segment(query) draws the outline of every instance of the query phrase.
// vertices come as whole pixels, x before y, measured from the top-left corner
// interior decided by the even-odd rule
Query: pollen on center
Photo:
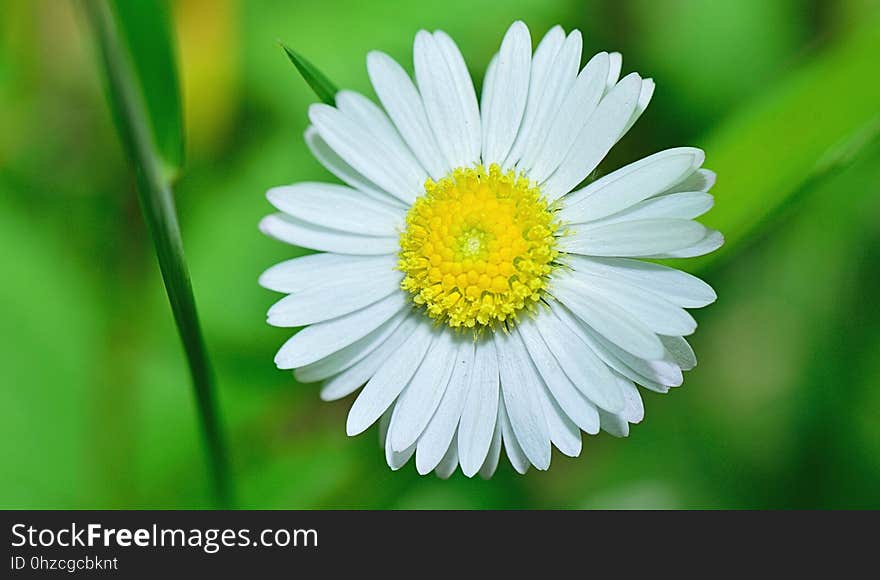
[[[439,181],[427,180],[424,195],[419,197],[408,212],[405,229],[401,235],[398,267],[405,273],[402,288],[410,293],[415,304],[424,308],[429,316],[454,328],[494,328],[497,324],[515,322],[520,312],[533,309],[545,291],[558,254],[556,240],[560,228],[552,210],[536,185],[524,176],[504,171],[494,163],[488,170],[481,166],[457,169]]]

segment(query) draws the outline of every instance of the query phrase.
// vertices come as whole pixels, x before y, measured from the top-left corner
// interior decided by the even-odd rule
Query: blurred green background
[[[779,0],[623,2],[448,0],[443,3],[339,0],[317,2],[178,0],[172,3],[186,117],[187,169],[175,192],[198,305],[216,371],[240,505],[249,508],[880,508],[880,143],[880,2],[867,0]],[[667,396],[644,392],[647,416],[627,440],[587,436],[581,458],[554,455],[550,471],[517,476],[505,461],[492,481],[418,477],[412,463],[396,474],[387,468],[374,431],[350,440],[343,431],[349,402],[321,403],[316,385],[300,385],[272,365],[273,354],[290,332],[265,325],[265,309],[279,297],[256,286],[261,271],[296,251],[259,234],[256,222],[270,210],[263,193],[272,185],[328,177],[303,144],[307,105],[316,99],[278,48],[278,38],[304,54],[340,86],[371,93],[365,69],[365,53],[378,47],[411,67],[411,42],[418,28],[444,28],[457,39],[478,82],[506,27],[517,17],[527,22],[536,41],[553,23],[583,30],[586,54],[611,49],[624,53],[624,70],[655,78],[658,89],[646,114],[602,166],[603,173],[665,147],[694,144],[707,150],[706,166],[719,172],[715,208],[704,221],[726,233],[728,244],[716,256],[684,264],[716,286],[719,301],[694,315],[701,325],[692,341],[701,363]],[[209,507],[211,498],[187,371],[152,249],[102,89],[93,43],[78,4],[59,0],[5,0],[0,16],[0,458],[0,506],[8,508]]]

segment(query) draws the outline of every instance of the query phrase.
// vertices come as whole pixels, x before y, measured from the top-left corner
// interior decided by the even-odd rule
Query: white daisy
[[[634,72],[620,79],[621,55],[599,52],[581,69],[581,33],[552,28],[533,51],[528,28],[519,21],[511,26],[487,70],[479,103],[464,60],[453,40],[442,31],[417,33],[414,48],[415,82],[389,55],[372,51],[367,58],[368,73],[383,108],[356,92],[340,91],[335,106],[312,104],[305,139],[316,158],[345,184],[302,183],[270,189],[267,199],[280,211],[261,220],[260,229],[277,240],[323,252],[279,263],[259,279],[264,287],[288,294],[268,310],[269,324],[303,328],[282,346],[274,361],[304,382],[324,381],[321,398],[334,401],[362,388],[348,414],[347,433],[355,436],[379,421],[388,465],[399,470],[414,454],[417,471],[448,477],[460,465],[465,476],[494,474],[502,447],[516,471],[550,466],[551,444],[570,457],[581,452],[581,431],[625,436],[645,412],[636,384],[659,393],[682,383],[682,372],[696,365],[694,354],[685,339],[697,326],[685,309],[705,306],[717,298],[711,287],[694,276],[638,258],[692,257],[710,252],[722,245],[722,236],[692,220],[711,209],[714,174],[701,168],[705,155],[697,148],[676,148],[660,152],[577,188],[645,110],[655,85]]]

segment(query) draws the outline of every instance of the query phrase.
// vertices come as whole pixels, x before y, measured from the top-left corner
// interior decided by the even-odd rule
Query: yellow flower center
[[[428,179],[425,186],[426,193],[417,199],[407,214],[406,227],[401,235],[398,267],[405,273],[402,288],[410,293],[415,304],[424,307],[429,316],[454,328],[494,328],[497,324],[515,322],[520,311],[533,309],[545,291],[558,253],[556,241],[559,225],[537,186],[522,175],[517,176],[513,171],[504,174],[498,165],[493,164],[487,171],[484,167],[459,168],[437,182]]]

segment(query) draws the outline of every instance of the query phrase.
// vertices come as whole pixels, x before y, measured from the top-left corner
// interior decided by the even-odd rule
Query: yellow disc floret
[[[399,268],[405,273],[401,288],[412,294],[414,303],[423,307],[429,316],[454,328],[494,328],[497,324],[515,322],[520,311],[533,309],[545,291],[557,256],[556,237],[559,227],[553,212],[535,184],[512,171],[505,173],[495,164],[489,167],[459,168],[437,182],[427,180],[425,194],[418,198],[407,214],[406,227],[400,238]]]

